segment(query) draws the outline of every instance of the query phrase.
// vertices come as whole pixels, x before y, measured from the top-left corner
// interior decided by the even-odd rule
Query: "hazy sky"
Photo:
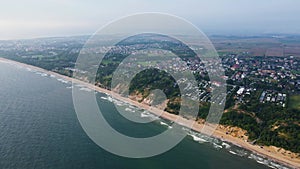
[[[0,11],[0,39],[6,39],[29,38],[49,36],[63,36],[72,35],[91,34],[106,23],[112,20],[128,15],[141,12],[161,12],[168,13],[182,17],[188,20],[197,26],[206,33],[221,34],[227,33],[232,34],[238,33],[242,34],[267,33],[300,33],[300,0],[106,0],[11,0],[1,0]]]

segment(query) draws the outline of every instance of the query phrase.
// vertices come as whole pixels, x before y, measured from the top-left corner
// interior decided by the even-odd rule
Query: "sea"
[[[0,169],[213,169],[217,168],[228,169],[254,169],[277,168],[288,168],[273,161],[234,145],[227,142],[206,136],[199,133],[182,128],[188,135],[176,146],[170,150],[164,153],[153,157],[145,158],[128,158],[115,155],[103,149],[94,143],[87,135],[82,128],[76,116],[72,99],[72,87],[78,87],[83,92],[95,92],[81,85],[74,85],[70,82],[55,76],[34,70],[30,68],[5,62],[0,62]],[[142,124],[133,123],[120,115],[112,102],[113,98],[103,93],[96,93],[98,104],[101,109],[104,116],[115,129],[129,136],[148,137],[160,133],[170,128],[171,122],[155,116],[145,110],[140,109],[132,105],[116,100],[117,105],[124,107],[127,112],[140,118],[149,118],[154,120],[150,123]]]

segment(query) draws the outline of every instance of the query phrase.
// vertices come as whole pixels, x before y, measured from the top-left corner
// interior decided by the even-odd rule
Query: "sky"
[[[189,21],[195,25],[205,33],[210,34],[224,34],[228,35],[241,34],[250,35],[271,33],[274,34],[278,33],[300,34],[300,0],[0,0],[0,39],[18,39],[44,37],[82,35],[92,34],[100,28],[111,21],[121,17],[137,13],[148,12],[160,12],[175,15],[183,18]]]

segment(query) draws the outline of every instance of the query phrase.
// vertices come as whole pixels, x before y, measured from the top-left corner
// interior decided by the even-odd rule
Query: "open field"
[[[219,52],[227,52],[246,53],[250,54],[254,56],[276,56],[280,57],[280,56],[284,57],[294,55],[292,56],[300,57],[300,52],[299,47],[300,43],[299,36],[291,36],[273,37],[269,36],[263,37],[265,36],[247,37],[232,37],[214,36],[210,37],[210,38],[212,42],[218,51]]]

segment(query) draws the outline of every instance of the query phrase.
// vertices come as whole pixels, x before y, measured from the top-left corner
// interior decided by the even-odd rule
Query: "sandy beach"
[[[247,136],[245,135],[245,131],[236,127],[232,127],[219,125],[217,129],[214,132],[212,136],[219,139],[223,140],[244,148],[253,152],[257,154],[268,158],[272,160],[283,164],[288,166],[292,168],[300,168],[300,159],[299,154],[294,153],[277,147],[271,146],[262,146],[254,145],[247,141]],[[143,109],[147,110],[156,115],[168,120],[180,122],[180,126],[181,125],[188,127],[200,133],[204,125],[203,120],[196,121],[192,120],[188,120],[179,116],[166,112],[158,108],[149,106],[145,104],[135,101],[129,98],[125,98],[118,94],[106,89],[98,87],[92,84],[76,79],[69,77],[37,67],[30,65],[10,60],[6,59],[0,57],[0,62],[5,62],[10,64],[14,64],[22,67],[29,68],[33,70],[45,73],[51,75],[53,75],[64,80],[83,85],[93,90],[111,95],[112,97],[121,101],[129,103]]]

